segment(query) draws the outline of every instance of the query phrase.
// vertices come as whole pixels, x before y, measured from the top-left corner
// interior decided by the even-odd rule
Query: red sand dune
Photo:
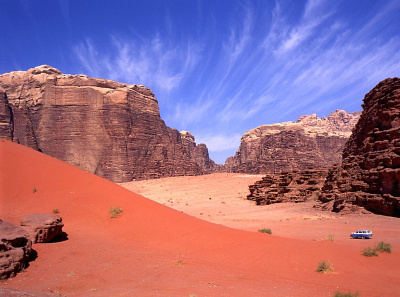
[[[23,273],[19,273],[16,277],[0,283],[0,287],[59,293],[66,296],[331,296],[339,289],[343,292],[358,291],[361,296],[400,296],[400,258],[398,250],[372,258],[362,256],[359,246],[333,242],[289,239],[261,233],[236,230],[197,219],[144,198],[110,182],[55,159],[22,146],[6,141],[0,141],[0,219],[19,225],[20,218],[32,213],[51,213],[54,209],[58,209],[65,225],[64,230],[68,235],[68,240],[53,243],[33,245],[38,256]],[[330,261],[335,271],[327,274],[317,273],[316,268],[321,259]],[[123,215],[113,220],[107,212],[113,205],[123,208]],[[365,248],[370,245],[365,240]]]

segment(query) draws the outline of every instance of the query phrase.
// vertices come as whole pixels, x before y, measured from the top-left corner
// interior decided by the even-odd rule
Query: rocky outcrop
[[[345,143],[350,136],[351,132],[359,117],[360,112],[348,113],[342,110],[336,110],[325,118],[318,118],[315,114],[301,117],[295,122],[287,122],[276,124],[264,125],[247,132],[242,136],[240,147],[235,156],[227,159],[225,166],[226,170],[230,172],[253,173],[253,174],[268,173],[274,174],[287,171],[300,170],[304,170],[310,168],[328,168],[341,161],[341,155]]]
[[[124,182],[133,180],[180,175],[194,175],[207,173],[213,170],[213,162],[209,159],[207,148],[203,145],[196,146],[193,140],[189,151],[185,145],[181,133],[166,126],[160,116],[158,103],[151,90],[141,85],[129,85],[108,80],[91,78],[83,75],[66,75],[51,66],[41,66],[25,71],[18,71],[0,75],[0,85],[6,92],[0,91],[0,137],[9,137],[14,141],[80,167],[85,170],[116,182]]]
[[[4,89],[0,87],[0,137],[2,137],[11,140],[13,137],[13,123],[12,112],[7,99],[6,93]]]
[[[22,228],[28,232],[33,244],[34,243],[43,243],[52,241],[54,238],[62,233],[62,228],[64,225],[62,222],[62,218],[54,214],[32,214],[27,216],[22,219],[20,224]]]
[[[0,220],[0,281],[14,276],[24,268],[29,259],[31,251],[31,247],[32,243],[27,232],[21,228],[17,226],[11,224]]]
[[[328,169],[311,169],[311,170],[284,172],[278,175],[274,175],[268,174],[254,184],[249,186],[250,193],[247,197],[248,200],[255,201],[257,205],[266,205],[274,203],[287,202],[304,202],[309,199],[316,198],[324,183],[325,178],[327,174]]]
[[[340,166],[335,167],[330,170],[319,199],[323,207],[337,212],[351,209],[355,207],[362,207],[371,212],[387,215],[400,217],[400,78],[393,78],[382,81],[365,96],[362,114],[350,138],[346,144],[343,153],[343,160]]]
[[[190,132],[186,131],[180,131],[183,146],[185,149],[187,155],[198,164],[202,172],[206,172],[207,173],[221,171],[223,166],[215,164],[215,162],[210,159],[208,150],[205,144],[196,145],[195,138]]]

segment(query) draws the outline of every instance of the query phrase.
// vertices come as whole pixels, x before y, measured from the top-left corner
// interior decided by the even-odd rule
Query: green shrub
[[[388,243],[386,243],[382,241],[383,242],[380,242],[375,245],[375,249],[380,252],[384,252],[391,253],[391,245]]]
[[[337,291],[334,296],[335,297],[358,297],[359,295],[359,293],[358,292],[354,293],[354,294],[350,292],[350,291],[346,293],[342,293],[339,291]]]
[[[58,214],[59,212],[59,210],[58,209],[54,209],[53,212],[54,214]]]
[[[271,229],[267,229],[266,228],[258,230],[258,232],[263,233],[272,234],[272,233]]]
[[[120,215],[123,211],[120,207],[111,207],[109,211],[109,213],[111,217],[111,218],[115,218]]]
[[[321,272],[325,273],[332,272],[334,271],[332,266],[331,265],[329,261],[321,261],[318,266],[317,268],[317,272]]]
[[[378,255],[375,249],[373,249],[370,247],[367,248],[363,250],[363,255],[368,257],[377,256],[378,256]]]

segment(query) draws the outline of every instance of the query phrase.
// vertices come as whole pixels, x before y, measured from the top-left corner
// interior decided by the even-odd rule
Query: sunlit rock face
[[[347,113],[342,110],[336,110],[327,117],[323,118],[319,118],[314,114],[300,117],[296,122],[287,122],[260,126],[245,133],[242,137],[239,149],[234,157],[228,158],[225,164],[226,170],[232,172],[252,173],[256,174],[265,173],[270,173],[274,174],[296,170],[305,170],[311,168],[328,168],[341,161],[341,156],[344,146],[360,116],[360,112]]]
[[[285,172],[275,175],[268,174],[254,184],[249,186],[250,194],[246,197],[249,200],[255,201],[257,205],[266,205],[275,203],[290,202],[296,202],[294,203],[304,202],[311,199],[316,199],[323,185],[328,169],[310,169],[302,171],[297,171]]]
[[[335,211],[346,211],[361,207],[373,212],[387,215],[400,217],[400,78],[391,78],[381,82],[365,96],[362,114],[351,136],[345,146],[343,153],[343,160],[340,166],[334,167],[329,173],[321,194],[319,200],[323,203],[323,207]]]
[[[189,152],[179,131],[167,127],[160,116],[158,102],[150,89],[140,85],[130,85],[103,79],[92,78],[82,75],[67,75],[50,66],[44,65],[25,71],[18,71],[0,75],[0,137],[4,137],[80,167],[85,170],[116,182],[123,182],[139,179],[155,178],[179,175],[195,175],[211,172],[215,164],[208,158],[208,151],[204,144],[199,149],[193,141]],[[202,153],[191,153],[197,150]]]

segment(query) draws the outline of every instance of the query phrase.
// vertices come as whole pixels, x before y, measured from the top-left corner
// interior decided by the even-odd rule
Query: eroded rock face
[[[13,123],[12,112],[7,99],[6,93],[4,89],[0,87],[0,137],[1,137],[12,140],[13,136]]]
[[[75,165],[87,171],[117,182],[126,182],[135,179],[142,179],[181,175],[198,175],[212,171],[213,163],[208,157],[207,148],[202,144],[198,149],[194,142],[193,153],[188,153],[179,132],[166,126],[159,113],[158,103],[151,90],[141,85],[129,85],[103,79],[96,79],[81,75],[65,75],[55,68],[46,65],[23,71],[18,71],[0,75],[0,85],[6,92],[0,92],[0,137],[10,137],[14,141]]]
[[[62,222],[62,218],[54,214],[32,214],[25,217],[21,220],[21,227],[28,232],[31,239],[33,243],[40,243],[49,242],[53,240],[54,238],[62,233],[62,228],[64,225]]]
[[[27,232],[20,227],[14,225],[0,220],[0,281],[14,276],[23,269],[28,261],[30,256],[32,243]]]
[[[310,168],[328,168],[341,161],[341,156],[344,145],[350,136],[351,132],[359,117],[360,112],[348,113],[342,110],[336,110],[325,118],[318,118],[315,114],[301,117],[295,122],[287,122],[269,125],[264,125],[247,132],[242,136],[241,144],[235,156],[227,159],[225,166],[227,171],[258,174],[263,173],[277,173],[296,170],[304,170]]]
[[[274,175],[268,174],[254,184],[249,186],[250,193],[247,197],[248,200],[255,201],[257,205],[266,205],[274,203],[287,202],[304,202],[309,199],[316,198],[324,183],[325,178],[327,174],[328,169],[311,169],[311,170],[284,172],[278,175]]]
[[[372,212],[387,215],[400,217],[400,78],[391,78],[381,82],[365,96],[362,114],[351,136],[345,146],[343,153],[343,160],[341,166],[331,168],[319,199],[324,208],[339,212],[356,206],[364,208]]]

